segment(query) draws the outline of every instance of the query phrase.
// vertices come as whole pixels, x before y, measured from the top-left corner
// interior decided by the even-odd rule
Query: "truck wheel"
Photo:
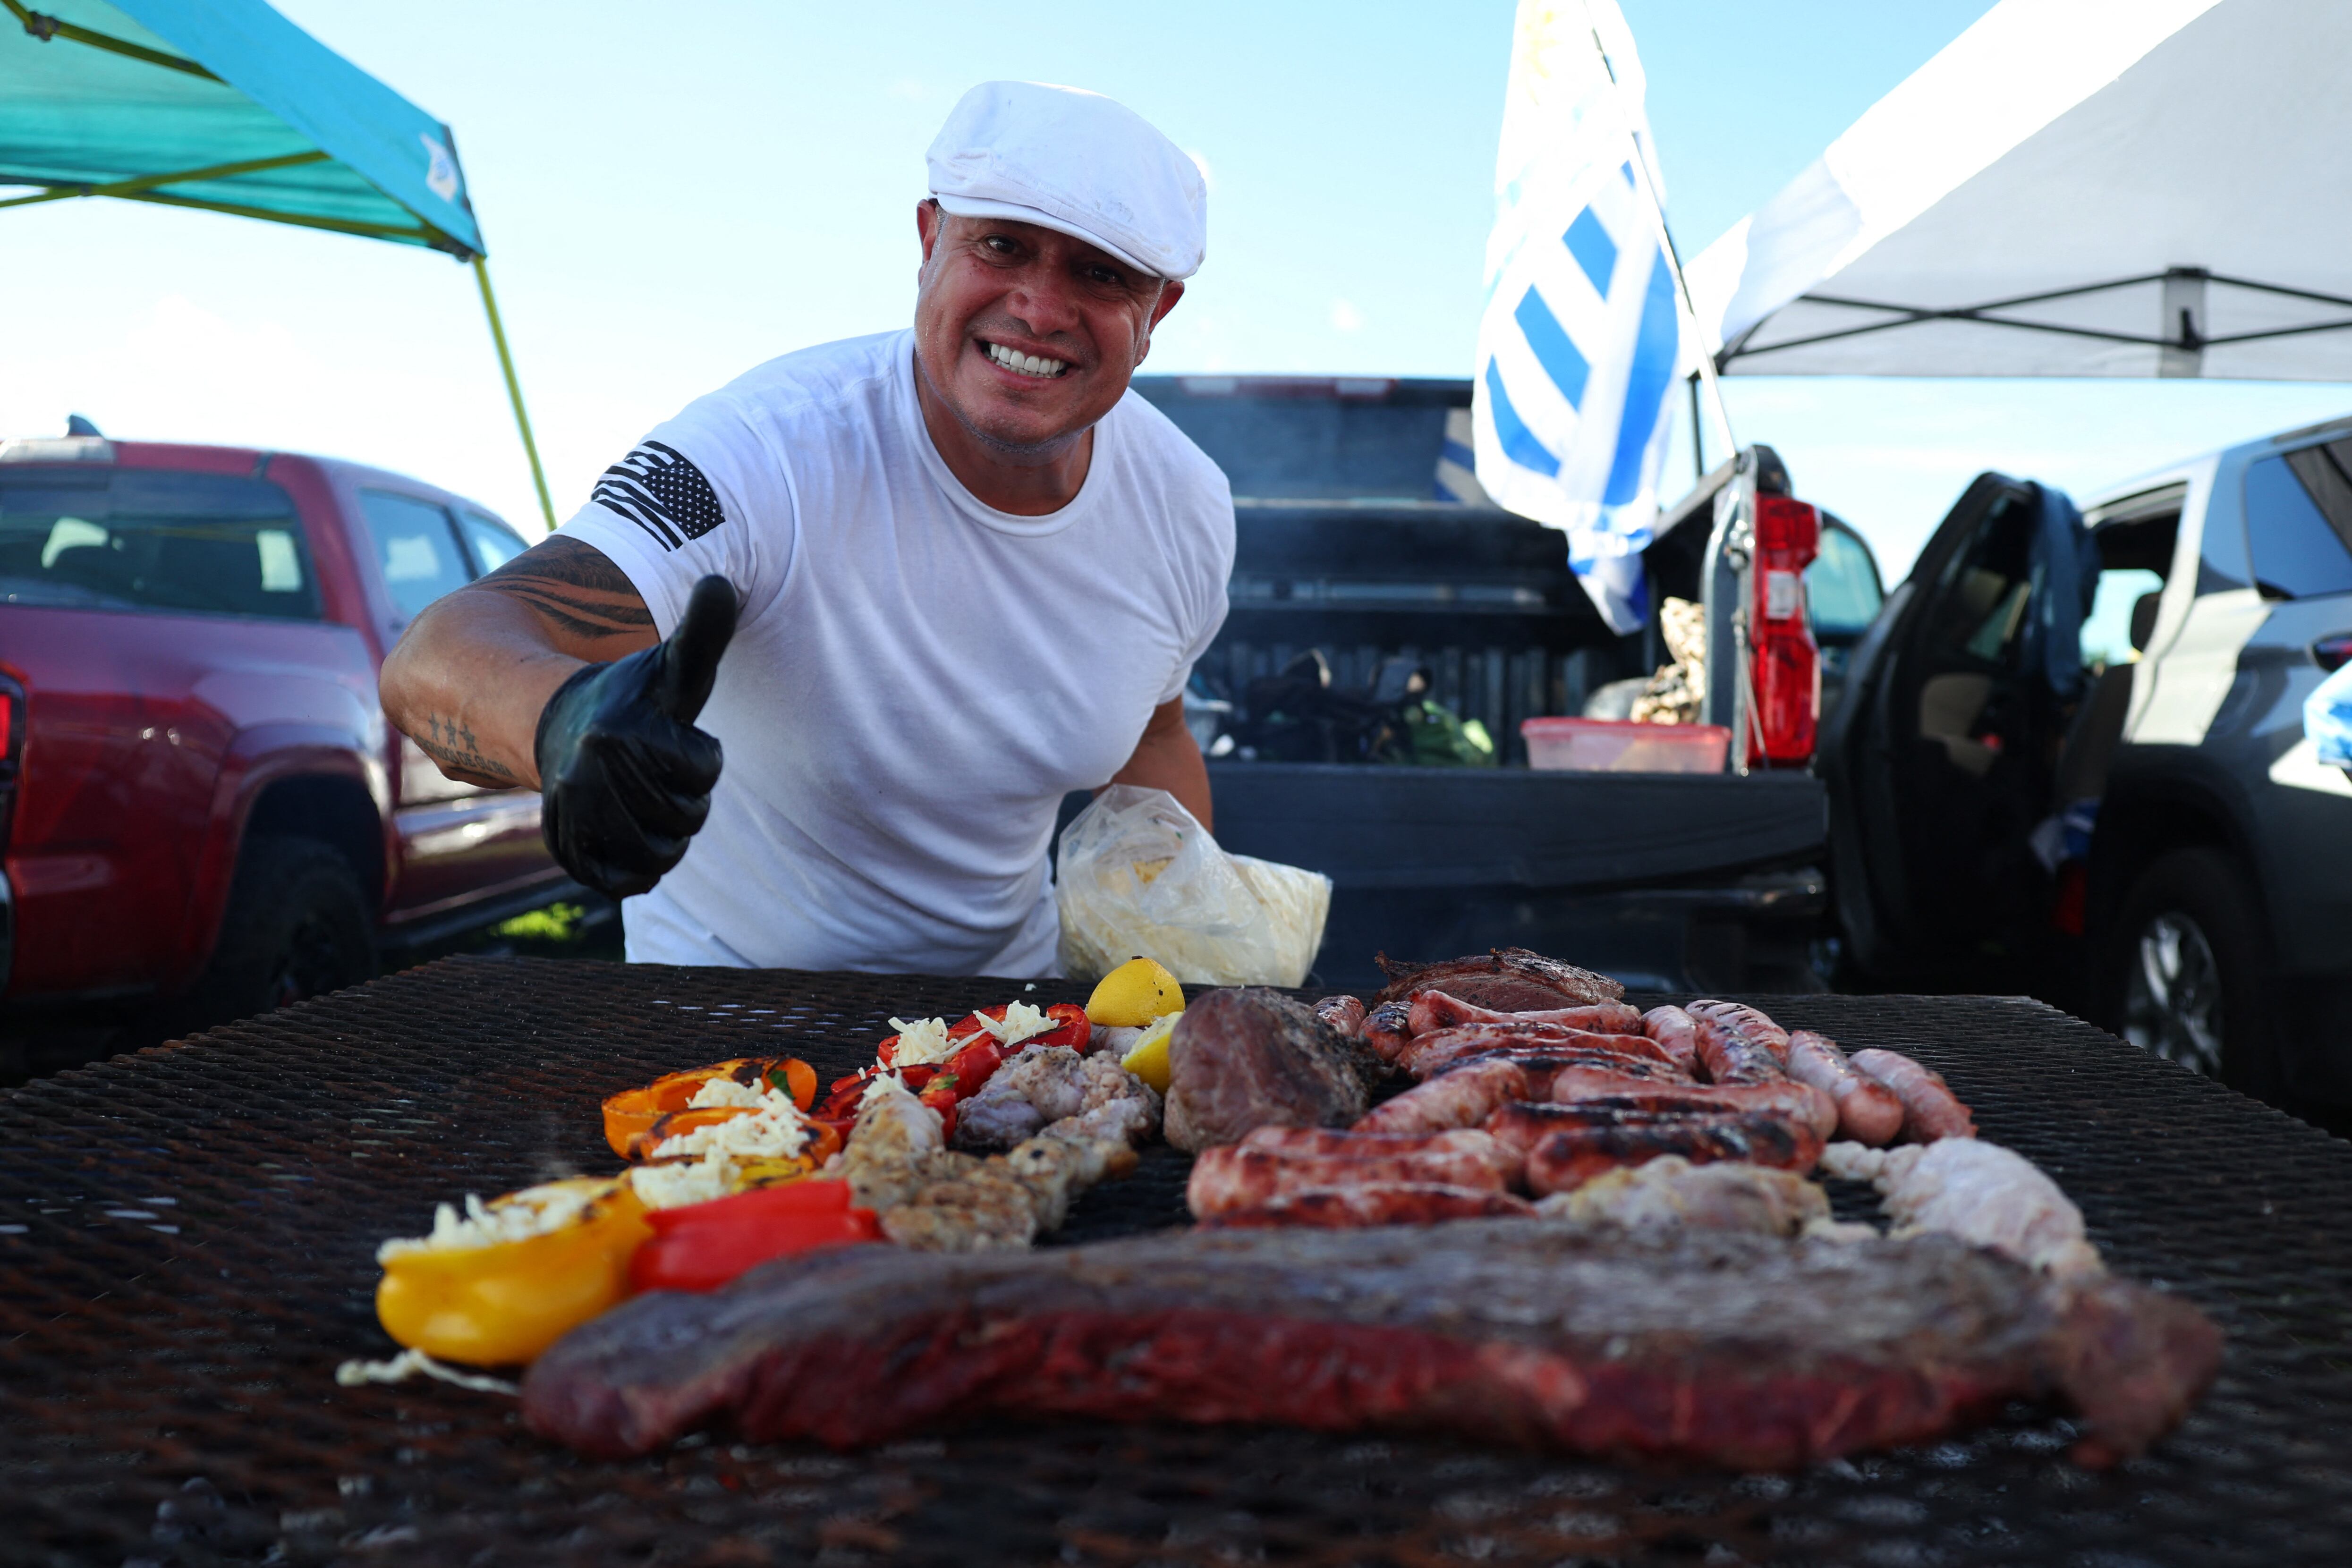
[[[2108,943],[2103,988],[2108,1019],[2118,1034],[2135,1045],[2256,1095],[2275,1093],[2278,1087],[2266,967],[2262,953],[2263,916],[2252,885],[2231,856],[2215,849],[2199,848],[2174,852],[2157,860],[2130,888]]]
[[[192,1030],[272,1010],[371,978],[377,966],[373,921],[357,879],[345,859],[322,843],[306,838],[263,836],[247,841],[241,854],[215,958],[191,1000]]]

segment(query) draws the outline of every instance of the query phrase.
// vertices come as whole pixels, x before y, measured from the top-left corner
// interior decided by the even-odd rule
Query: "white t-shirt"
[[[698,725],[720,739],[726,758],[708,820],[680,863],[648,894],[624,903],[627,957],[635,962],[1034,976],[1052,974],[1057,928],[1045,852],[1064,793],[1101,786],[1128,761],[1155,706],[1175,698],[1223,621],[1235,527],[1224,475],[1159,412],[1131,392],[1096,427],[1089,473],[1076,498],[1051,516],[1019,517],[983,506],[953,476],[929,437],[916,399],[910,331],[827,344],[775,360],[690,405],[609,471],[563,532],[595,547],[628,575],[667,637],[704,574],[726,575],[743,600],[737,630]]]

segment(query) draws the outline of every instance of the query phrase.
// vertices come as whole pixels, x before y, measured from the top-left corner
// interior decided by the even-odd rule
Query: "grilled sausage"
[[[1432,1184],[1485,1191],[1505,1191],[1518,1179],[1519,1155],[1489,1137],[1482,1148],[1425,1149],[1409,1153],[1297,1155],[1226,1145],[1203,1151],[1196,1160],[1187,1186],[1188,1205],[1196,1218],[1207,1218],[1235,1210],[1255,1207],[1296,1192],[1407,1183]]]
[[[1538,1139],[1528,1152],[1527,1183],[1539,1197],[1571,1189],[1599,1175],[1668,1155],[1678,1155],[1696,1165],[1728,1160],[1801,1172],[1810,1170],[1820,1157],[1823,1143],[1806,1123],[1783,1115],[1763,1113],[1681,1115],[1625,1112],[1580,1125],[1559,1127]]]
[[[1263,1205],[1223,1212],[1203,1223],[1218,1228],[1295,1226],[1340,1228],[1433,1223],[1458,1218],[1532,1216],[1534,1209],[1527,1200],[1507,1193],[1428,1183],[1390,1183],[1301,1190],[1268,1200]]]
[[[1609,1053],[1536,1047],[1501,1049],[1458,1060],[1437,1076],[1448,1076],[1480,1062],[1500,1060],[1516,1064],[1525,1075],[1527,1089],[1524,1098],[1534,1102],[1557,1098],[1553,1086],[1564,1077],[1572,1082],[1584,1078],[1604,1078],[1616,1084],[1654,1084],[1669,1087],[1690,1084],[1691,1080],[1668,1065]]]
[[[1549,1023],[1579,1030],[1622,1034],[1642,1033],[1642,1016],[1638,1010],[1620,1002],[1525,1012],[1504,1012],[1465,1002],[1441,990],[1430,989],[1416,992],[1410,1000],[1410,1032],[1418,1035],[1470,1023]]]
[[[1630,1119],[1717,1118],[1730,1116],[1778,1117],[1820,1139],[1810,1115],[1811,1102],[1799,1097],[1800,1086],[1735,1086],[1728,1090],[1696,1085],[1680,1089],[1629,1084],[1616,1094],[1590,1094],[1570,1103],[1507,1103],[1497,1107],[1482,1126],[1506,1146],[1526,1152],[1551,1133],[1565,1128],[1619,1124]]]
[[[1517,1186],[1521,1170],[1517,1154],[1480,1129],[1465,1128],[1419,1134],[1394,1134],[1342,1129],[1273,1127],[1257,1128],[1241,1142],[1240,1148],[1268,1152],[1288,1159],[1342,1158],[1395,1159],[1423,1156],[1483,1163],[1507,1186]],[[1461,1180],[1448,1176],[1430,1177],[1469,1186],[1486,1186],[1486,1179]]]
[[[1428,1079],[1458,1061],[1498,1049],[1521,1048],[1591,1052],[1671,1068],[1669,1060],[1657,1045],[1642,1035],[1605,1034],[1546,1024],[1498,1024],[1481,1023],[1458,1026],[1413,1037],[1398,1062],[1416,1078]]]
[[[1634,1095],[1650,1103],[1728,1111],[1769,1111],[1798,1117],[1826,1139],[1836,1130],[1835,1103],[1815,1087],[1791,1082],[1748,1084],[1701,1084],[1630,1081],[1624,1076],[1577,1070],[1554,1075],[1549,1101],[1564,1106]]]
[[[1898,1097],[1904,1109],[1903,1134],[1913,1142],[1927,1143],[1946,1137],[1975,1137],[1976,1130],[1969,1108],[1954,1095],[1941,1076],[1903,1054],[1878,1049],[1865,1049],[1851,1057],[1852,1067],[1885,1085]]]
[[[1367,1016],[1365,1008],[1360,999],[1352,996],[1342,995],[1325,998],[1315,1005],[1313,1010],[1316,1017],[1344,1038],[1352,1040],[1358,1038]]]
[[[1825,1036],[1801,1030],[1790,1034],[1788,1070],[1791,1079],[1827,1092],[1837,1104],[1837,1132],[1845,1138],[1876,1147],[1891,1142],[1901,1133],[1905,1117],[1903,1103],[1895,1092],[1875,1079],[1855,1071],[1841,1049]]]
[[[1409,1026],[1409,1004],[1400,1001],[1382,1004],[1373,1009],[1360,1026],[1358,1038],[1384,1061],[1394,1066],[1411,1043],[1412,1034]]]
[[[1643,1033],[1661,1047],[1683,1070],[1686,1075],[1696,1080],[1698,1073],[1696,1020],[1683,1009],[1672,1006],[1661,1006],[1643,1014]]]
[[[1776,1061],[1785,1064],[1788,1046],[1788,1032],[1759,1009],[1742,1004],[1712,999],[1695,1001],[1685,1010],[1696,1020],[1703,1024],[1710,1020],[1732,1033],[1749,1039],[1766,1047]]]
[[[1419,1085],[1374,1108],[1352,1125],[1355,1132],[1421,1134],[1478,1126],[1503,1103],[1528,1096],[1527,1076],[1517,1065],[1507,1061],[1480,1061]]]
[[[1786,1034],[1762,1014],[1743,1005],[1716,1001],[1697,1001],[1685,1009],[1695,1023],[1697,1051],[1711,1081],[1727,1083],[1785,1082]]]

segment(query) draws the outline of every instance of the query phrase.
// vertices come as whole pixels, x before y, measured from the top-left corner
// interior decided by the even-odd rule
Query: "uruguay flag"
[[[1496,172],[1497,219],[1486,250],[1486,301],[1479,329],[1472,416],[1476,479],[1497,505],[1566,533],[1570,566],[1609,624],[1621,633],[1641,628],[1650,609],[1639,553],[1652,541],[1670,401],[1685,339],[1672,265],[1662,250],[1642,73],[1630,32],[1614,0],[1519,0]]]

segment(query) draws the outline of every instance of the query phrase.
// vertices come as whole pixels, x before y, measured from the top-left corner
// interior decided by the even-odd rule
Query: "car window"
[[[2165,580],[2158,571],[2139,567],[2103,570],[2098,577],[2092,609],[2082,623],[2080,640],[2084,667],[2095,672],[2137,661],[2139,650],[2131,634],[2135,611],[2143,596],[2161,592]]]
[[[461,509],[457,515],[460,528],[472,552],[478,572],[485,575],[495,570],[523,552],[528,547],[519,535],[504,524],[471,509]]]
[[[459,548],[447,513],[438,505],[397,493],[362,489],[361,496],[363,516],[373,540],[386,586],[403,620],[412,619],[430,602],[470,581],[472,573]]]
[[[1842,527],[1824,526],[1821,532],[1818,554],[1804,576],[1815,631],[1833,633],[1858,633],[1866,629],[1877,614],[1885,595],[1874,559],[1860,538]]]
[[[1992,504],[1964,549],[1954,554],[1937,587],[1921,647],[1936,660],[1961,653],[1971,660],[1998,664],[2012,663],[2020,647],[2031,587],[2031,549],[2034,510],[2019,496],[2005,493]]]
[[[2313,447],[2288,455],[2262,458],[2248,466],[2244,482],[2247,534],[2257,586],[2273,597],[2301,598],[2352,591],[2352,486],[2329,447]]]
[[[321,612],[317,587],[292,502],[278,486],[263,480],[157,470],[120,470],[95,476],[29,471],[0,479],[0,601],[121,610],[230,614],[279,619],[316,619]]]

